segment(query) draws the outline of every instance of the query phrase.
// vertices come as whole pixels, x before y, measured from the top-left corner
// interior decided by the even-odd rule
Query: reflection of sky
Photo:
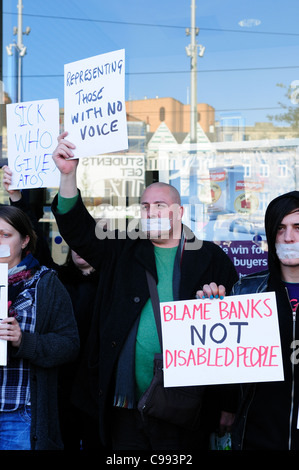
[[[190,61],[184,49],[191,41],[185,34],[185,28],[191,25],[191,0],[125,0],[112,0],[106,3],[95,0],[71,0],[44,2],[33,0],[23,0],[23,30],[30,25],[31,33],[22,39],[28,50],[24,60],[24,90],[23,101],[58,97],[63,107],[63,67],[65,63],[122,48],[126,48],[126,99],[138,99],[170,96],[186,104],[190,93]],[[268,0],[247,2],[238,0],[223,1],[197,0],[196,25],[201,29],[196,41],[206,47],[203,59],[198,57],[198,101],[210,104],[220,113],[239,110],[247,124],[265,120],[267,115],[277,113],[278,101],[284,101],[284,91],[276,86],[279,82],[288,85],[299,77],[297,58],[299,54],[298,14],[299,5],[297,0],[286,0],[282,3]],[[4,47],[17,39],[12,33],[13,27],[17,25],[17,0],[3,0],[4,18]],[[240,21],[258,19],[261,23],[256,26],[240,26]],[[4,75],[8,74],[10,64],[5,50],[4,55]],[[10,84],[5,76],[6,88]]]

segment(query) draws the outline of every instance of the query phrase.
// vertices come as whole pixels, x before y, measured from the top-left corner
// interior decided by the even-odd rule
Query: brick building
[[[147,132],[155,132],[163,121],[172,133],[177,133],[181,132],[186,133],[190,132],[190,105],[185,105],[176,99],[168,97],[169,98],[160,98],[126,101],[126,108],[127,114],[145,122],[147,126]],[[210,133],[210,126],[214,126],[215,120],[215,111],[213,107],[204,103],[198,103],[198,121],[205,133]]]

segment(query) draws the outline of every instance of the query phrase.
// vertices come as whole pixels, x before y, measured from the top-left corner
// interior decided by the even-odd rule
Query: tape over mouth
[[[276,243],[275,247],[277,255],[280,260],[286,259],[290,259],[299,258],[299,242],[294,242],[296,243],[288,243],[290,244],[282,243]]]
[[[0,258],[2,258],[10,256],[10,249],[9,245],[0,245]]]
[[[155,231],[166,231],[170,230],[171,226],[170,225],[170,220],[167,218],[149,218],[145,219],[141,219],[141,223],[142,231],[146,232]]]

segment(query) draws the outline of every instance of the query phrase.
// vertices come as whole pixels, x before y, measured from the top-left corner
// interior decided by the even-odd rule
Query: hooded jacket
[[[240,399],[239,408],[235,420],[233,431],[232,445],[235,450],[247,449],[256,450],[276,450],[299,449],[299,432],[297,428],[297,421],[299,401],[298,393],[299,375],[297,361],[291,360],[291,355],[295,353],[292,347],[294,339],[299,338],[299,322],[298,311],[294,315],[285,284],[281,279],[280,264],[276,252],[275,245],[277,230],[283,218],[292,211],[299,208],[299,191],[293,191],[276,198],[268,206],[265,216],[265,227],[268,245],[268,270],[250,275],[242,278],[235,284],[232,290],[232,295],[248,294],[275,291],[276,297],[283,359],[284,375],[284,381],[240,385]]]

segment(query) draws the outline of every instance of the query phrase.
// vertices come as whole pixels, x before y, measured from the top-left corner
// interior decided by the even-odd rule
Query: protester
[[[3,185],[9,197],[10,204],[21,209],[21,210],[27,214],[32,224],[37,237],[35,248],[35,258],[39,261],[40,265],[43,265],[49,268],[56,268],[57,266],[52,257],[50,249],[42,228],[40,222],[39,222],[43,215],[43,211],[41,207],[32,207],[29,202],[28,189],[22,191],[17,189],[10,189],[12,181],[12,170],[7,165],[3,165],[2,170],[2,179]],[[23,192],[27,193],[25,197]]]
[[[299,325],[297,319],[297,309],[299,297],[299,191],[294,191],[279,196],[270,202],[265,214],[265,227],[268,246],[268,270],[241,278],[232,291],[233,295],[258,293],[275,291],[276,297],[283,359],[284,375],[284,381],[242,384],[240,406],[234,423],[232,444],[233,449],[254,450],[299,450],[298,414],[299,398],[299,379],[297,343],[299,336]]]
[[[59,400],[60,422],[65,451],[66,450],[99,450],[101,447],[98,426],[98,421],[95,416],[90,416],[79,409],[72,402],[72,394],[73,386],[81,360],[82,353],[84,349],[89,335],[91,319],[99,277],[98,273],[83,259],[76,253],[70,249],[65,264],[56,267],[60,280],[66,288],[70,296],[72,303],[80,337],[80,352],[77,359],[71,363],[66,364],[61,367],[59,373]]]
[[[88,450],[101,448],[98,429],[98,420],[85,414],[72,404],[71,398],[73,385],[81,359],[81,354],[88,336],[95,295],[98,283],[98,274],[89,264],[73,251],[69,249],[65,263],[61,265],[54,262],[46,240],[40,227],[38,218],[24,198],[21,190],[11,190],[12,172],[6,164],[3,168],[3,184],[9,195],[10,203],[24,211],[30,219],[37,234],[37,244],[38,249],[35,255],[40,264],[44,263],[48,267],[54,268],[58,272],[58,277],[70,295],[80,338],[80,352],[75,361],[63,365],[59,370],[58,390],[60,425],[65,450]]]
[[[187,422],[176,425],[168,421],[146,415],[137,409],[139,399],[148,388],[153,375],[153,357],[160,349],[146,275],[146,271],[150,272],[158,284],[159,301],[195,298],[198,289],[217,296],[229,291],[237,279],[237,274],[231,261],[219,247],[211,242],[199,241],[189,229],[182,225],[183,210],[178,192],[172,186],[158,183],[152,185],[145,190],[141,199],[141,211],[143,224],[150,224],[142,231],[134,230],[128,234],[104,232],[84,207],[76,182],[77,159],[68,159],[73,156],[74,145],[66,140],[67,133],[63,133],[53,154],[53,158],[61,173],[59,193],[54,199],[52,207],[61,234],[68,244],[97,270],[100,270],[99,288],[91,332],[86,353],[86,366],[82,370],[82,381],[86,385],[85,395],[77,395],[78,403],[84,404],[92,415],[96,414],[98,406],[101,436],[104,444],[115,449],[173,449],[198,449],[206,446],[205,423],[201,422],[196,429],[187,429]],[[205,400],[209,387],[182,387],[189,395],[186,407],[193,400],[198,403],[193,416],[198,416],[200,407],[206,412]],[[185,408],[180,410],[174,406],[171,418],[184,417]]]
[[[79,349],[79,339],[70,298],[54,272],[40,265],[33,256],[36,237],[28,217],[18,208],[4,205],[0,207],[0,229],[1,245],[6,245],[9,251],[8,256],[0,258],[0,263],[8,263],[8,316],[0,322],[0,339],[8,341],[8,355],[7,366],[0,366],[0,450],[57,450],[63,448],[59,426],[57,398],[57,370],[63,363],[74,360]]]

